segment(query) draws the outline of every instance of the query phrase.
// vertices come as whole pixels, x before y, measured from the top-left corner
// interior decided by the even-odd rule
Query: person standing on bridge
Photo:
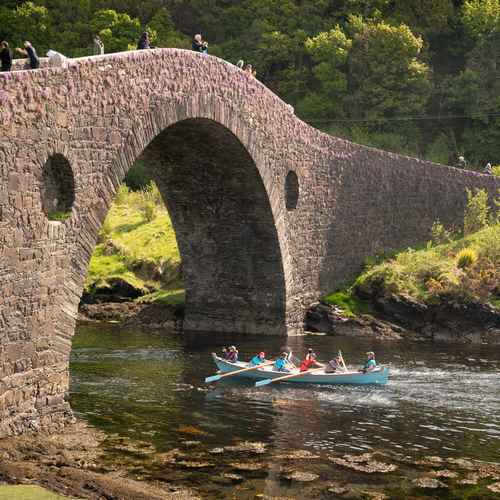
[[[94,55],[104,55],[104,44],[101,39],[98,35],[95,35],[93,43],[94,43]]]
[[[456,168],[465,169],[467,169],[467,162],[464,157],[465,156],[459,156],[458,159],[456,166]]]
[[[38,56],[35,49],[29,41],[24,41],[24,48],[16,48],[16,51],[26,56],[29,60],[29,65],[30,69],[37,69],[40,65]]]
[[[148,32],[144,31],[146,32],[143,32],[140,38],[137,46],[137,50],[151,49],[150,41]]]
[[[0,53],[1,67],[0,71],[5,72],[11,71],[12,65],[12,54],[10,50],[8,42],[4,40],[0,44]]]
[[[192,50],[196,52],[200,53],[203,55],[208,55],[208,43],[202,39],[202,35],[200,34],[195,34],[193,39],[192,46]]]
[[[491,163],[488,162],[483,171],[483,173],[489,175],[493,175],[494,173],[492,168]]]

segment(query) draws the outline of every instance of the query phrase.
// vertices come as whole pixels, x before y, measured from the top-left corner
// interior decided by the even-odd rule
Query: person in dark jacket
[[[11,71],[12,63],[12,54],[10,50],[9,45],[7,41],[2,41],[0,44],[0,53],[1,67],[0,71],[5,72]]]
[[[208,54],[208,44],[207,42],[202,40],[202,35],[200,34],[196,34],[193,39],[192,46],[192,50],[200,53],[206,55]]]
[[[30,69],[37,69],[40,65],[38,56],[35,49],[29,41],[25,41],[24,48],[16,48],[16,51],[26,56],[29,60],[29,65]]]
[[[150,41],[148,32],[143,32],[140,38],[137,46],[137,50],[151,49]]]

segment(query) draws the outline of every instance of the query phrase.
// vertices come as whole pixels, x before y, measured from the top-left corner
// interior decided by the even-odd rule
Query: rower
[[[366,352],[367,359],[361,370],[358,371],[365,373],[373,371],[377,366],[377,363],[375,359],[375,355],[373,351],[370,351]]]
[[[289,363],[287,359],[288,353],[284,352],[279,356],[281,357],[277,358],[273,366],[276,371],[283,372],[290,372],[289,365]]]
[[[228,349],[226,360],[232,363],[236,363],[238,360],[238,351],[235,346],[230,346]]]
[[[313,349],[308,349],[308,353],[307,353],[305,358],[302,362],[300,366],[300,371],[302,372],[306,371],[310,369],[314,366],[321,367],[325,366],[317,361],[316,358],[317,357]]]
[[[337,371],[337,369],[342,368],[342,359],[340,355],[336,355],[333,359],[328,362],[325,367],[325,373],[333,373]]]
[[[265,355],[265,353],[264,352],[260,352],[260,353],[256,355],[250,360],[249,365],[253,366],[257,366],[265,362],[266,362]]]

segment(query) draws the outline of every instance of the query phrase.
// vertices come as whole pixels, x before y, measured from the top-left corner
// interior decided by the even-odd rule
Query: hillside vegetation
[[[134,298],[144,302],[157,301],[172,303],[183,301],[183,295],[180,258],[175,235],[170,218],[156,186],[151,183],[145,188],[136,192],[130,191],[125,185],[121,186],[100,232],[100,239],[92,257],[85,286],[86,300],[97,300],[101,297]]]
[[[418,250],[410,248],[378,263],[369,263],[366,269],[349,288],[337,291],[324,298],[325,303],[337,305],[349,314],[364,313],[371,304],[367,301],[386,296],[397,295],[410,298],[428,304],[438,304],[442,302],[459,304],[476,302],[487,303],[500,310],[500,195],[497,200],[498,211],[491,213],[486,194],[483,190],[469,194],[468,204],[464,217],[464,226],[462,234],[454,234],[436,222],[432,229],[432,240],[423,248]]]

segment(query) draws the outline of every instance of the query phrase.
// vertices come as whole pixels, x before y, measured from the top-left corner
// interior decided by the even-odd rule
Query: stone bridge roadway
[[[359,272],[363,259],[380,251],[403,248],[427,240],[432,222],[439,218],[445,225],[461,223],[466,187],[486,187],[492,194],[500,183],[492,178],[364,147],[320,133],[296,118],[289,107],[259,82],[225,61],[182,50],[162,49],[72,60],[68,67],[0,74],[0,435],[62,424],[71,413],[64,397],[68,387],[68,361],[78,308],[89,261],[100,229],[119,184],[138,157],[146,157],[170,213],[180,247],[187,296],[185,329],[283,335],[301,329],[306,306],[343,280]],[[71,210],[71,217],[63,222],[50,222],[46,215],[55,210]]]

